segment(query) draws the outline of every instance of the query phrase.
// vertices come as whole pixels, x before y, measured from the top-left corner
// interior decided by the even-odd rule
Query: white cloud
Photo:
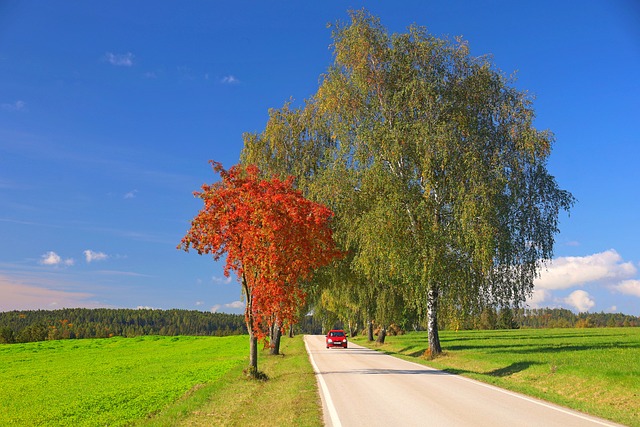
[[[196,306],[200,306],[204,304],[204,302],[202,301],[196,301],[195,304]]]
[[[60,256],[54,252],[50,251],[43,255],[42,254],[41,264],[48,265],[55,265],[59,264],[62,260]]]
[[[49,251],[41,256],[40,263],[44,265],[58,266],[59,265],[67,266],[71,266],[75,263],[74,259],[70,258],[63,260],[57,253],[53,251]]]
[[[128,192],[124,195],[124,199],[131,199],[135,198],[137,193],[138,193],[138,190],[133,190],[129,192]]]
[[[215,284],[229,284],[232,282],[232,278],[231,276],[227,277],[223,277],[213,276],[212,278],[212,282]]]
[[[633,277],[638,271],[632,262],[623,262],[622,258],[614,249],[584,257],[561,257],[554,260],[547,269],[543,269],[539,278],[534,282],[536,289],[548,289],[552,290],[565,289],[584,285],[590,283],[609,283]]]
[[[221,79],[221,83],[226,84],[238,84],[241,82],[236,77],[232,75],[227,75],[229,76],[226,76]]]
[[[580,312],[586,312],[595,306],[595,302],[587,292],[582,290],[576,290],[563,300],[565,303],[574,307]]]
[[[244,308],[245,306],[244,302],[240,301],[236,301],[226,304],[224,304],[224,307],[228,308],[237,309]]]
[[[541,308],[546,306],[545,302],[551,301],[552,296],[550,291],[543,289],[534,289],[532,296],[526,300],[527,307],[536,308]]]
[[[83,252],[87,263],[91,263],[93,261],[98,261],[106,259],[110,257],[106,254],[102,252],[97,252],[90,250],[86,250]]]
[[[623,294],[635,296],[640,298],[640,280],[625,280],[616,285],[612,286],[612,289]]]
[[[128,52],[124,54],[115,54],[108,51],[104,56],[104,60],[112,65],[117,66],[122,66],[129,67],[133,66],[134,55],[132,53]]]
[[[245,305],[245,303],[241,301],[232,301],[234,302],[223,304],[217,304],[211,307],[210,312],[215,313],[219,312],[222,308],[234,310],[244,309]]]
[[[25,111],[26,109],[26,104],[23,100],[19,100],[13,103],[4,103],[0,105],[1,109],[7,111]]]

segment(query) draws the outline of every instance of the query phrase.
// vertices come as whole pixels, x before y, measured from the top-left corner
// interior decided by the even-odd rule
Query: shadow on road
[[[453,374],[439,370],[429,369],[355,369],[357,370],[335,371],[319,372],[323,375],[338,374],[363,375],[453,375]]]

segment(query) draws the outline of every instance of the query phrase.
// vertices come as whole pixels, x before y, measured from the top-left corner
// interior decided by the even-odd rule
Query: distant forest
[[[592,313],[584,312],[576,314],[570,310],[561,308],[517,309],[506,308],[498,310],[489,308],[482,311],[479,316],[469,318],[460,329],[503,329],[526,328],[580,328],[603,327],[640,327],[640,317],[618,313]],[[449,329],[453,325],[447,325]]]
[[[213,313],[190,310],[118,309],[76,309],[0,312],[0,344],[17,343],[61,339],[106,338],[115,336],[130,337],[145,335],[158,335],[171,336],[180,335],[221,336],[247,334],[244,316],[224,313]],[[441,329],[492,329],[602,327],[640,327],[640,317],[616,313],[574,313],[569,310],[556,308],[543,308],[541,309],[502,309],[498,310],[486,309],[477,316],[473,316],[461,321],[446,320]],[[319,334],[323,332],[323,320],[310,316],[306,316],[296,327],[297,332]],[[405,329],[423,329],[419,326],[403,325]]]
[[[72,309],[0,312],[0,343],[28,342],[48,340],[92,338],[106,338],[115,336],[130,337],[145,335],[162,335],[166,336],[185,335],[218,336],[236,335],[247,333],[243,315],[205,312],[188,310],[120,309],[90,309],[76,308]]]

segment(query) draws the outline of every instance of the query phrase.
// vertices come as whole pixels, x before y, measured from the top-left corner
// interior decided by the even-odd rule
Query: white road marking
[[[575,411],[566,410],[561,407],[546,403],[543,401],[532,398],[489,384],[485,383],[469,378],[460,375],[450,374],[457,379],[474,383],[483,387],[489,388],[502,393],[533,403],[579,418],[605,426],[609,427],[619,425],[608,422],[599,420],[589,416],[585,416]],[[421,365],[414,362],[409,362],[415,364],[418,366],[427,366],[425,365]]]
[[[342,426],[340,421],[335,407],[332,400],[327,386],[322,375],[319,370],[316,364],[312,354],[307,343],[307,336],[304,336],[305,346],[311,363],[321,388],[329,413],[332,424],[333,427],[340,427]]]

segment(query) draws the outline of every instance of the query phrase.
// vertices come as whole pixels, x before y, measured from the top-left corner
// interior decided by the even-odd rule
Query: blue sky
[[[516,86],[535,95],[536,127],[553,131],[557,138],[548,167],[560,184],[579,199],[570,216],[562,216],[553,263],[537,282],[530,307],[563,307],[578,311],[604,311],[640,315],[640,172],[640,5],[636,0],[566,1],[428,1],[369,2],[353,1],[208,1],[159,2],[155,1],[70,2],[54,0],[45,2],[1,0],[0,6],[0,311],[19,309],[50,309],[66,307],[171,308],[242,312],[239,284],[222,276],[222,266],[209,258],[175,249],[201,205],[191,193],[215,178],[207,162],[211,158],[228,167],[238,162],[243,133],[263,130],[269,108],[279,108],[289,97],[300,101],[317,91],[319,77],[331,62],[329,22],[348,19],[347,9],[366,7],[392,32],[401,32],[414,22],[437,36],[464,36],[474,55],[492,54],[496,65],[508,75],[517,70]]]

